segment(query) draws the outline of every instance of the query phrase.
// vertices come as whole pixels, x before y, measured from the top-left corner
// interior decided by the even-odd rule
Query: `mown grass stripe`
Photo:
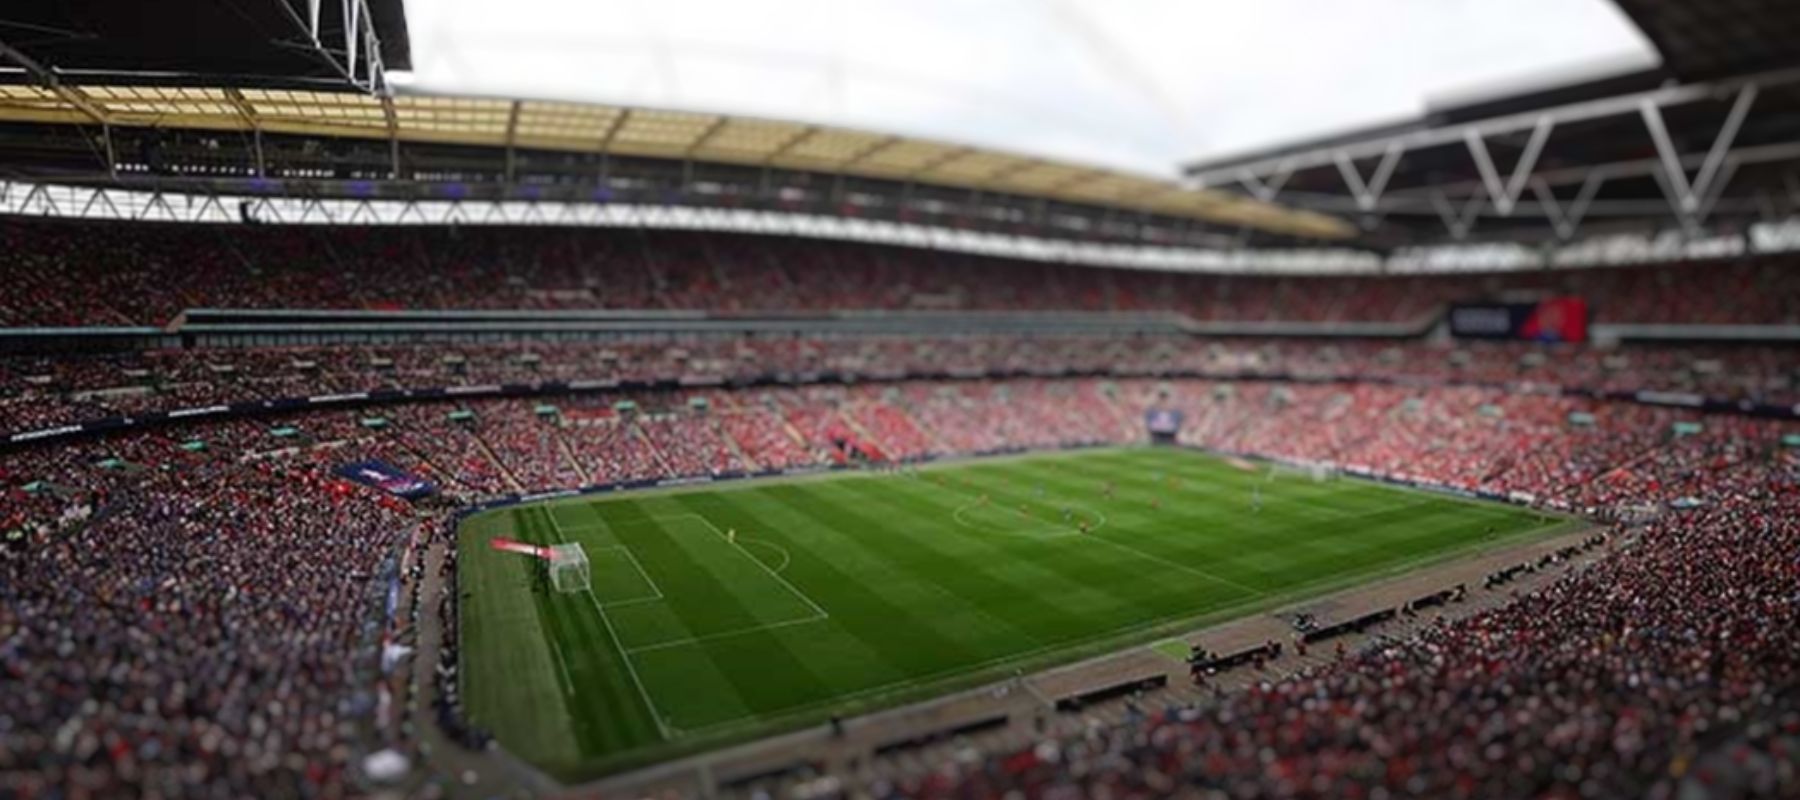
[[[1176,634],[1201,615],[1271,603],[1458,549],[1541,526],[1531,514],[1350,480],[1316,483],[1288,473],[1244,472],[1192,451],[1139,449],[934,465],[915,476],[843,475],[597,498],[471,517],[461,538],[466,591],[483,595],[464,601],[465,682],[472,714],[518,753],[567,778],[585,777],[823,716],[835,709],[866,708],[1031,666]],[[624,546],[666,598],[597,613],[528,587],[520,561],[500,562],[484,538],[509,525],[546,542],[559,531],[587,546]],[[1109,520],[1088,537],[1054,528],[1061,505],[1086,506]],[[985,492],[993,510],[960,525],[955,512]],[[574,692],[564,692],[547,639],[563,650]],[[830,615],[812,625],[779,622],[814,615],[801,594]],[[1272,593],[1261,601],[1199,572]],[[667,740],[654,727],[659,712],[678,725]],[[732,547],[714,530],[737,530],[744,546]],[[1032,505],[1031,521],[997,510]],[[1248,513],[1252,491],[1265,495],[1262,513]],[[1117,484],[1116,498],[1099,498],[1101,480]],[[532,713],[546,701],[559,713]],[[642,693],[628,680],[635,664]]]
[[[782,506],[774,506],[758,495],[752,504],[718,500],[709,495],[689,495],[679,498],[686,507],[737,528],[781,541],[792,553],[787,573],[819,597],[833,614],[826,624],[848,640],[843,648],[868,655],[863,674],[828,675],[846,689],[868,681],[889,682],[933,668],[942,659],[974,658],[976,654],[935,626],[897,626],[892,623],[938,607],[927,604],[943,598],[914,590],[901,593],[899,583],[870,580],[871,575],[894,575],[902,569],[894,561],[849,544],[838,551],[839,557],[828,559],[814,555],[817,545],[792,538],[792,526],[804,523],[805,517]]]
[[[1114,607],[1139,608],[1174,593],[1189,601],[1195,579],[1207,580],[1185,566],[1174,565],[1128,547],[1110,555],[1100,546],[1111,547],[1099,538],[1111,521],[1086,535],[1056,516],[1059,503],[1015,492],[1003,473],[988,476],[973,490],[969,487],[945,487],[953,502],[978,502],[985,495],[989,504],[1011,510],[1023,505],[1048,516],[1042,524],[1065,529],[1064,534],[1043,542],[1022,542],[1016,556],[1030,560],[1074,586],[1087,585],[1106,594]],[[1021,523],[1032,527],[1040,522],[1027,520]]]
[[[952,599],[945,608],[959,608],[976,614],[996,627],[956,649],[972,658],[993,644],[992,636],[997,631],[1003,637],[1017,637],[1020,642],[1033,642],[1032,633],[1012,621],[992,614],[993,598],[1001,594],[1030,592],[1030,588],[1009,577],[975,570],[956,553],[921,541],[904,525],[888,525],[882,519],[853,510],[814,487],[772,487],[767,496],[824,530],[838,530],[846,540],[853,539],[852,547],[886,566],[889,581],[904,577],[909,583],[933,587],[941,595]],[[925,625],[930,623],[908,614],[894,621]]]
[[[634,529],[626,538],[642,547],[647,556],[669,566],[666,573],[676,580],[670,600],[688,601],[680,604],[680,613],[689,630],[705,630],[714,635],[730,632],[733,636],[688,641],[681,649],[712,660],[718,672],[736,691],[735,701],[755,713],[781,707],[789,696],[816,697],[828,690],[807,665],[793,657],[765,625],[808,617],[811,609],[792,601],[800,613],[767,619],[752,611],[735,588],[721,580],[717,565],[703,562],[712,556],[698,554],[698,548],[710,548],[731,558],[747,558],[707,531],[703,538],[691,532],[673,533],[662,520],[647,513],[636,503],[625,503],[622,518],[633,520]],[[741,662],[721,655],[748,648],[761,654],[754,663]],[[665,705],[679,703],[680,687],[661,683]],[[667,545],[658,547],[651,544],[659,539]]]
[[[591,592],[556,593],[546,585],[539,589],[543,604],[552,610],[566,645],[572,638],[586,655],[583,674],[597,673],[602,677],[590,683],[600,691],[578,695],[573,703],[579,710],[579,718],[588,722],[582,729],[591,732],[601,752],[667,739],[669,732],[657,712],[597,597]],[[533,528],[534,539],[541,544],[559,543],[567,540],[546,506],[538,506]]]

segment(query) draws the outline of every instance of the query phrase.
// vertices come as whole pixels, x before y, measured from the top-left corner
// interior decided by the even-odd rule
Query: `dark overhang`
[[[72,83],[190,83],[241,85],[380,88],[383,69],[410,69],[410,49],[402,0],[54,0],[0,4],[0,44],[10,51],[0,62],[14,81],[42,82],[38,69]]]

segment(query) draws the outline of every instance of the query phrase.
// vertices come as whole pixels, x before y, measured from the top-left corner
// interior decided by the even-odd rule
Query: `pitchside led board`
[[[1532,303],[1498,303],[1458,304],[1451,308],[1449,318],[1451,334],[1463,338],[1509,339],[1551,342],[1585,342],[1588,334],[1588,307],[1585,299],[1574,297],[1556,297]]]

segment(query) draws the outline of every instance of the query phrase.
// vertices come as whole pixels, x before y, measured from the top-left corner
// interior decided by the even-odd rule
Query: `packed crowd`
[[[1767,427],[1745,422],[1649,453],[1625,497],[1655,500],[1690,492],[1702,505],[1668,513],[1641,529],[1621,552],[1495,610],[1435,625],[1413,639],[1384,641],[1307,673],[1191,705],[1160,709],[1124,726],[1054,732],[1026,750],[965,755],[918,779],[867,787],[873,796],[910,798],[1231,796],[1236,797],[1790,797],[1800,793],[1800,689],[1800,461],[1773,448]]]
[[[183,447],[213,433],[204,429],[117,438],[5,456],[8,498],[30,478],[40,499],[95,508],[90,519],[33,526],[19,545],[0,549],[0,795],[16,797],[213,796],[334,796],[348,792],[371,700],[359,672],[371,664],[364,636],[376,610],[371,592],[376,568],[409,530],[413,513],[400,504],[351,489],[320,468],[324,454],[249,460],[223,446]]]
[[[1171,709],[1138,726],[1052,735],[1035,749],[969,761],[905,785],[872,787],[891,796],[1152,795],[1177,785],[1219,788],[1243,796],[1443,796],[1640,794],[1658,775],[1674,778],[1717,737],[1757,737],[1746,722],[1792,717],[1800,657],[1800,499],[1792,424],[1487,386],[1112,377],[909,381],[844,385],[601,392],[552,398],[399,404],[170,427],[0,453],[6,531],[21,531],[19,544],[0,549],[0,795],[54,796],[76,786],[91,794],[323,796],[352,791],[357,743],[368,713],[350,658],[371,615],[368,586],[377,563],[427,513],[332,476],[332,466],[373,457],[437,482],[454,500],[623,480],[827,465],[856,458],[904,458],[1140,440],[1147,408],[1182,410],[1186,444],[1318,463],[1592,512],[1626,504],[1699,506],[1663,514],[1624,553],[1509,607],[1352,657],[1326,670],[1192,708]],[[1306,350],[1313,363],[1342,363],[1346,349],[1329,356]],[[1243,355],[1202,349],[1199,358],[1223,362]]]
[[[1420,322],[1449,302],[1525,294],[1569,294],[1589,299],[1600,321],[1646,323],[1792,323],[1800,294],[1800,275],[1782,258],[1698,264],[1472,276],[1298,277],[1174,274],[1015,261],[946,252],[850,243],[691,232],[547,229],[105,224],[8,220],[0,223],[0,277],[10,289],[0,300],[0,326],[157,325],[193,308],[430,309],[706,309],[719,312],[872,309],[1170,312],[1219,321]]]
[[[1223,377],[1296,376],[1301,378],[1505,385],[1524,390],[1569,389],[1599,392],[1657,391],[1690,393],[1725,400],[1780,404],[1800,403],[1800,370],[1789,349],[1771,346],[1639,345],[1604,350],[1519,343],[1441,343],[1356,339],[1338,341],[1241,339],[1207,340],[1172,335],[1110,336],[957,336],[953,337],[761,338],[714,337],[670,341],[522,342],[444,346],[350,346],[243,349],[158,350],[62,358],[0,357],[0,434],[44,429],[76,422],[227,403],[390,389],[596,380],[711,384],[821,374],[867,379],[954,375],[1103,373],[1122,377],[1175,374]]]

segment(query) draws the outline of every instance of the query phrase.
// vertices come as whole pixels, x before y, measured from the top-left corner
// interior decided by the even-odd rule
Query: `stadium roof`
[[[1574,239],[1579,234],[1740,231],[1757,222],[1800,213],[1800,47],[1800,7],[1788,0],[1615,0],[1660,52],[1660,66],[1434,104],[1414,119],[1189,164],[1184,171],[1195,185],[1355,218],[1365,232],[1363,243],[1380,248],[1496,240],[1534,242]]]
[[[1111,226],[1115,213],[1202,224],[1202,237],[1240,230],[1266,236],[1342,241],[1383,249],[1477,237],[1570,239],[1580,225],[1666,226],[1671,217],[1692,232],[1704,222],[1762,217],[1800,203],[1795,173],[1737,168],[1800,161],[1800,75],[1791,72],[1800,11],[1782,0],[1614,0],[1663,56],[1663,65],[1576,83],[1435,105],[1415,120],[1191,165],[1184,183],[978,146],[829,125],[649,107],[390,92],[384,73],[412,60],[401,0],[173,0],[156,4],[109,0],[67,0],[0,11],[0,140],[0,162],[26,180],[170,182],[166,166],[126,163],[169,142],[224,131],[255,137],[254,177],[264,178],[264,135],[315,140],[284,160],[288,175],[331,177],[332,140],[356,142],[354,159],[370,160],[368,144],[389,146],[386,172],[356,168],[350,178],[401,184],[425,173],[454,182],[466,174],[490,188],[543,178],[514,165],[549,162],[542,154],[577,154],[600,162],[594,197],[606,197],[607,158],[668,164],[682,178],[654,184],[675,201],[723,173],[711,165],[762,172],[762,194],[780,195],[766,176],[773,170],[837,180],[834,203],[849,191],[881,194],[890,208],[904,209],[916,186],[964,193],[961,207],[997,220],[1069,210]],[[46,125],[82,131],[83,148],[105,156],[102,177],[32,163],[31,129]],[[249,174],[188,163],[173,174]],[[434,164],[424,171],[402,167],[408,161]]]
[[[1735,230],[1800,209],[1800,55],[1791,54],[1786,69],[1694,83],[1679,82],[1665,69],[1630,72],[1575,84],[1472,100],[1432,108],[1415,120],[1188,165],[1187,175],[1197,185],[1357,219],[1370,246],[1387,247],[1479,240],[1571,240],[1577,233]]]
[[[476,146],[510,153],[516,150],[558,151],[804,171],[1093,205],[1307,238],[1345,238],[1354,228],[1328,215],[1291,211],[1273,204],[1227,193],[1191,190],[1176,181],[938,141],[836,127],[714,114],[558,102],[419,95],[379,96],[350,91],[174,86],[0,84],[0,122],[67,124],[167,130],[220,131]]]
[[[373,90],[384,84],[383,69],[408,69],[411,55],[402,0],[55,0],[47,2],[13,2],[0,9],[0,64],[18,75],[40,70],[81,83],[143,82],[289,86],[353,86]]]
[[[1789,0],[1613,0],[1656,46],[1669,73],[1683,81],[1705,81],[1782,68],[1793,63],[1800,41],[1800,6]]]
[[[12,124],[0,158],[14,177],[157,186],[191,174],[324,178],[346,173],[329,155],[350,149],[326,143],[336,139],[389,144],[385,175],[359,163],[347,172],[356,181],[379,177],[401,192],[425,174],[452,182],[510,183],[536,177],[516,168],[532,153],[583,154],[602,163],[587,172],[597,198],[608,194],[606,158],[651,159],[676,166],[679,182],[660,181],[657,191],[694,196],[697,164],[761,169],[763,194],[782,191],[766,178],[771,169],[837,177],[840,198],[845,178],[860,179],[857,191],[910,197],[914,185],[964,191],[978,207],[984,194],[1001,197],[1012,209],[988,207],[976,213],[1003,219],[1035,201],[1040,222],[1050,202],[1091,208],[1095,221],[1110,222],[1113,213],[1211,225],[1215,232],[1239,230],[1303,238],[1347,238],[1355,228],[1330,217],[1225,193],[1195,191],[1175,181],[981,147],[835,126],[653,108],[392,92],[384,71],[411,63],[404,8],[400,0],[174,0],[151,4],[122,0],[69,0],[0,11],[0,126]],[[221,166],[227,145],[184,165],[162,143],[230,131],[254,137],[253,170]],[[41,125],[78,126],[79,149],[101,156],[102,174],[56,161],[71,136],[31,131]],[[310,137],[315,143],[283,153],[276,168],[265,171],[264,136]],[[565,163],[550,181],[567,185],[574,167]],[[433,162],[427,169],[406,169],[407,162]]]
[[[556,99],[723,113],[900,133],[1172,177],[1190,155],[1231,152],[1298,135],[1336,130],[1415,112],[1420,98],[1439,91],[1600,61],[1650,66],[1656,62],[1651,44],[1611,0],[1509,0],[1489,3],[1423,2],[1416,0],[1262,0],[1246,3],[1197,3],[1178,0],[986,0],[974,3],[933,0],[759,0],[509,0],[503,3],[409,0],[415,58],[405,86],[445,94]]]

